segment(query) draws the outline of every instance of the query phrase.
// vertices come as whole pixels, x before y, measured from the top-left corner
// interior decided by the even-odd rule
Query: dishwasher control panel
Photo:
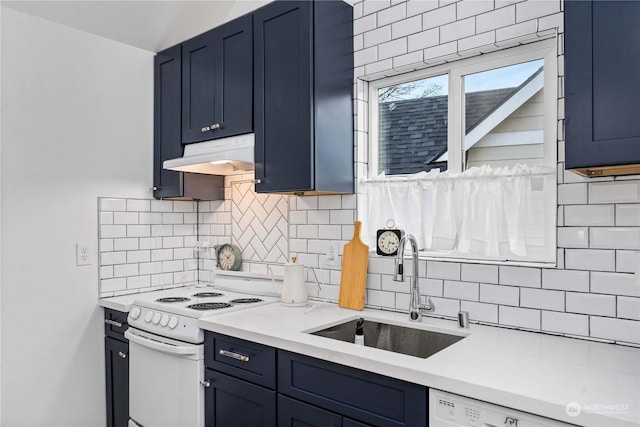
[[[446,392],[434,389],[429,389],[429,427],[436,427],[465,426],[472,427],[541,427],[572,426],[570,424],[504,407]]]

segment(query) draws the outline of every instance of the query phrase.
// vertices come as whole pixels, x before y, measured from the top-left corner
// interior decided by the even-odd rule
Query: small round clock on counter
[[[242,260],[241,251],[237,246],[230,243],[224,243],[226,244],[216,245],[214,247],[216,255],[216,259],[219,269],[225,270],[238,271],[241,265]]]
[[[383,256],[393,256],[397,255],[397,251],[399,246],[400,240],[404,236],[404,231],[399,229],[395,228],[395,222],[391,219],[389,219],[386,224],[386,228],[377,230],[376,247],[376,254]]]

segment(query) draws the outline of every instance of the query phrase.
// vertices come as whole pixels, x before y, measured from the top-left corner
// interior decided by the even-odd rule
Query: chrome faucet
[[[435,306],[429,297],[427,297],[427,304],[420,304],[420,295],[418,283],[418,274],[419,270],[418,257],[418,245],[415,237],[411,234],[405,234],[401,239],[399,243],[395,265],[394,281],[404,282],[404,252],[407,240],[411,243],[413,266],[413,274],[411,278],[409,315],[410,321],[418,322],[422,322],[422,312],[434,312]]]

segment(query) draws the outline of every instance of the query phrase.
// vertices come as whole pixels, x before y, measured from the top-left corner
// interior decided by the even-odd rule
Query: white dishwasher
[[[492,427],[568,427],[574,425],[496,405],[454,394],[434,389],[429,389],[429,427],[449,427],[453,426]]]

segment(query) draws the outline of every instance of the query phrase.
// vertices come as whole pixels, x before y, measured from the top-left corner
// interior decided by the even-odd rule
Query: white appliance
[[[204,332],[196,326],[199,318],[276,302],[278,298],[271,296],[260,296],[210,286],[200,287],[190,286],[171,290],[169,297],[166,290],[162,292],[162,298],[153,293],[142,294],[133,302],[128,318],[129,327],[124,336],[129,339],[129,378],[130,384],[129,407],[129,427],[204,427]],[[268,287],[273,286],[269,280]]]
[[[292,262],[284,265],[284,277],[281,294],[281,303],[283,306],[296,307],[306,306],[308,303],[308,291],[304,275],[304,265],[296,263],[296,257],[292,257]]]
[[[434,389],[429,389],[429,427],[449,427],[453,426],[490,427],[556,427],[571,426],[573,425],[496,405],[450,393]]]

